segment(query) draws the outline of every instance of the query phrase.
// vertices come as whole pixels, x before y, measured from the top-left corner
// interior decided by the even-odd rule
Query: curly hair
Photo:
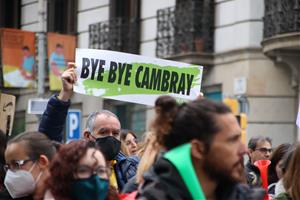
[[[88,148],[95,148],[95,144],[91,142],[84,141],[83,139],[79,141],[73,141],[68,144],[61,145],[58,152],[54,157],[50,165],[50,172],[51,176],[49,178],[46,183],[52,194],[56,200],[68,200],[72,198],[70,196],[71,192],[70,184],[74,181],[74,174],[81,158],[83,158],[87,152]]]

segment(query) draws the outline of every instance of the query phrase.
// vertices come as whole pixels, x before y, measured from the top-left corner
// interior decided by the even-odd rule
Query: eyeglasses
[[[89,166],[85,165],[82,165],[78,167],[76,171],[76,177],[80,179],[88,178],[92,176],[93,175],[98,175],[100,178],[107,179],[110,177],[111,173],[111,169],[103,166],[99,166],[95,168],[95,169]]]
[[[13,170],[18,170],[24,165],[28,162],[31,161],[35,161],[32,159],[26,159],[24,160],[14,160],[9,164],[4,165],[4,170],[7,171],[9,169],[15,171]]]
[[[271,149],[265,148],[257,148],[259,149],[254,149],[260,151],[262,153],[272,153],[272,149],[270,148]]]

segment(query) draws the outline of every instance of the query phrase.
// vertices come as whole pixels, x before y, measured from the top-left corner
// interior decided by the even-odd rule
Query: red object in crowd
[[[266,190],[266,194],[264,198],[264,200],[271,200],[271,198],[268,194],[268,167],[271,163],[271,161],[269,160],[259,160],[255,162],[254,161],[254,165],[260,170],[260,172],[262,183],[262,187]]]
[[[119,195],[120,200],[135,200],[137,195],[137,191],[134,191],[134,192],[122,194]]]

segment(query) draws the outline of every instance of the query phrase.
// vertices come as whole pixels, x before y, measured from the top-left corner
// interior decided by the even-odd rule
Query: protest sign
[[[76,68],[78,80],[74,87],[75,92],[88,95],[98,96],[123,101],[148,105],[152,106],[159,95],[170,95],[174,97],[179,101],[184,101],[196,98],[200,92],[203,67],[184,63],[130,54],[104,50],[82,49],[76,49]]]
[[[12,132],[14,117],[15,109],[16,97],[12,95],[1,93],[0,94],[0,129],[8,136],[10,136]]]

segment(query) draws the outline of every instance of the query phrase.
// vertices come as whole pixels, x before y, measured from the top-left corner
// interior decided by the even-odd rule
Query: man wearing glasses
[[[245,167],[246,173],[247,183],[252,186],[261,186],[262,182],[260,176],[260,172],[258,168],[254,165],[255,161],[260,160],[269,160],[272,152],[272,142],[270,138],[262,136],[257,136],[259,137],[254,137],[249,140],[248,145],[248,150],[249,160]]]

